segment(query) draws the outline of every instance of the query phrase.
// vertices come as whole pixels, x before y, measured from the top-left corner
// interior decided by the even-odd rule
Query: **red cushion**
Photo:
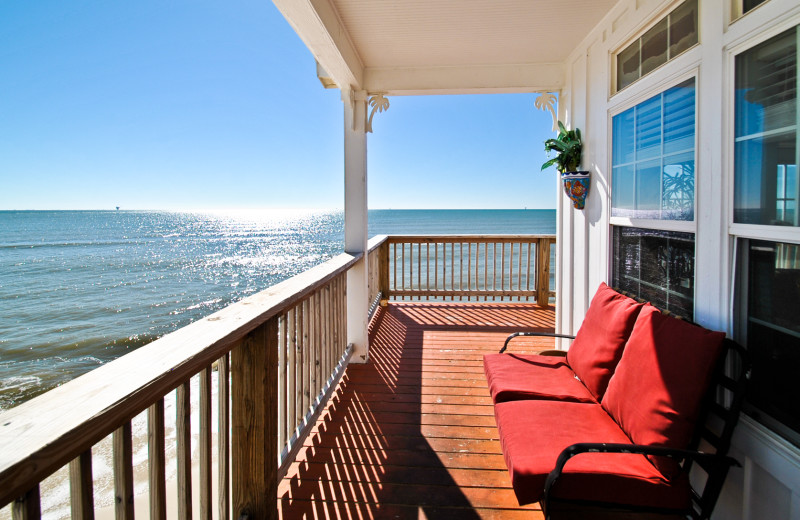
[[[578,442],[631,443],[627,436],[599,405],[593,404],[538,400],[534,401],[514,401],[495,404],[495,414],[505,460],[511,476],[512,484],[520,505],[542,500],[546,477],[554,468],[558,455],[567,447]],[[586,453],[574,457],[565,465],[564,472],[553,490],[553,497],[617,503],[638,506],[644,505],[684,510],[689,504],[688,478],[680,477],[668,482],[644,456],[632,454],[614,454]]]
[[[714,332],[661,313],[653,307],[647,306],[640,314],[616,371],[609,384],[602,405],[636,444],[663,446],[682,449],[687,448],[693,433],[701,402],[707,388],[725,336],[723,332]],[[666,476],[676,471],[675,463],[669,459],[653,458],[653,462]]]
[[[605,283],[601,283],[592,301],[581,326],[568,351],[567,360],[574,372],[598,400],[602,399],[611,378],[622,355],[623,350],[632,330],[637,316],[644,305],[609,288]]]
[[[491,396],[495,403],[523,399],[546,399],[567,400],[581,402],[596,402],[588,390],[575,376],[563,357],[512,354],[505,353],[484,355],[484,367]]]

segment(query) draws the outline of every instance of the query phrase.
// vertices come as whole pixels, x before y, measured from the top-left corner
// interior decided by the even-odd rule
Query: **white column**
[[[368,336],[367,332],[369,303],[368,296],[367,227],[367,140],[365,127],[367,98],[365,92],[342,88],[342,96],[344,107],[345,213],[345,251],[349,253],[364,253],[362,260],[349,270],[347,276],[347,341],[355,346],[351,362],[360,363],[366,362],[368,357]]]

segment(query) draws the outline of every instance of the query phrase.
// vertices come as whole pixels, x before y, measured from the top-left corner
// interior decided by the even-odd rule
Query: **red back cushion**
[[[592,301],[582,324],[567,353],[567,362],[577,376],[597,399],[601,400],[620,359],[637,317],[643,305],[609,288],[605,283],[601,283]]]
[[[635,443],[683,449],[687,448],[691,440],[701,403],[722,347],[724,333],[711,331],[660,313],[655,307],[647,306],[640,313],[615,373],[610,382],[601,404]],[[674,474],[678,467],[669,459],[651,457],[651,461],[666,477]]]

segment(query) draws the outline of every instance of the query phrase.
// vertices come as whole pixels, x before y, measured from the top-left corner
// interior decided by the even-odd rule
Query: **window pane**
[[[735,124],[736,132],[734,177],[734,221],[739,223],[799,226],[796,211],[799,196],[796,179],[798,159],[797,141],[798,133],[797,92],[798,28],[793,28],[741,54],[736,57],[736,105]]]
[[[667,50],[668,46],[667,37],[667,17],[649,30],[642,36],[641,51],[641,75],[645,75],[661,65],[667,62]]]
[[[633,162],[634,158],[634,109],[632,108],[613,118],[613,133],[614,137],[612,163],[614,165]]]
[[[664,94],[664,153],[667,154],[694,149],[695,133],[695,107],[694,80],[690,80],[668,90]]]
[[[612,162],[614,179],[612,185],[612,215],[636,218],[682,220],[694,220],[695,152],[695,80],[691,79],[657,95],[614,117],[612,123]],[[631,159],[631,148],[636,151]]]
[[[797,29],[792,29],[743,53],[736,58],[736,137],[744,137],[790,126],[797,124]]]
[[[672,12],[670,16],[670,35],[669,60],[696,44],[698,40],[697,19],[697,0],[691,0],[686,2]]]
[[[694,238],[693,234],[613,226],[613,252],[612,285],[649,301],[661,309],[671,311],[678,315],[689,319],[693,318],[694,266]]]
[[[795,218],[788,220],[785,215],[778,215],[776,211],[778,201],[798,201],[797,182],[786,182],[796,178],[796,132],[792,131],[787,133],[739,141],[735,145],[734,214],[734,221],[738,223],[774,225],[799,225]],[[782,174],[782,182],[778,182]],[[787,171],[793,172],[786,176]]]
[[[656,219],[660,218],[661,196],[661,163],[659,160],[637,163],[635,181],[636,191],[636,201],[635,206],[637,218]]]
[[[619,216],[634,217],[634,169],[633,165],[625,165],[627,166],[614,167],[612,173],[613,177],[612,184],[612,216]]]
[[[757,241],[746,241],[745,258],[747,269],[746,286],[740,289],[740,293],[746,294],[744,331],[746,347],[750,353],[753,365],[748,391],[749,411],[758,419],[785,434],[787,429],[794,431],[788,436],[798,442],[800,438],[800,402],[797,398],[796,380],[800,364],[800,322],[797,318],[800,313],[800,246],[794,244]]]
[[[743,13],[745,13],[751,10],[761,4],[765,2],[767,0],[743,0]]]
[[[694,153],[685,153],[666,157],[662,177],[662,205],[663,211],[662,218],[674,220],[685,220],[690,221],[694,219]]]
[[[640,76],[639,71],[639,48],[640,42],[639,39],[617,55],[617,89],[620,90],[637,80]]]
[[[636,132],[635,136],[636,142],[636,161],[658,157],[661,153],[661,129],[662,125],[661,116],[661,109],[662,101],[661,96],[656,96],[636,106]]]

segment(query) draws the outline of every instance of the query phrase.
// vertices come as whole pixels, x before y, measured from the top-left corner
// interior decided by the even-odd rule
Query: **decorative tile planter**
[[[590,185],[590,171],[577,171],[575,172],[565,172],[561,173],[564,189],[567,195],[573,201],[573,207],[580,210],[584,209],[585,201],[589,191]]]

